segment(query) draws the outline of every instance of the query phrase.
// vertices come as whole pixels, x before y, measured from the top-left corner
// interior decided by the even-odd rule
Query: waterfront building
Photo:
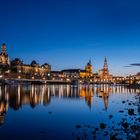
[[[107,60],[107,58],[105,58],[104,63],[103,69],[102,69],[98,71],[97,81],[100,82],[106,83],[111,82],[113,81],[113,77],[109,72]]]
[[[0,58],[0,73],[3,71],[7,71],[9,67],[10,64],[9,57],[6,50],[6,45],[4,42],[1,47]]]
[[[68,69],[62,70],[62,71],[67,78],[74,79],[91,79],[93,76],[93,71],[92,73],[93,69],[92,64],[91,65],[91,60],[89,60],[89,61],[85,67],[84,71],[83,69]]]
[[[52,80],[66,80],[66,78],[63,72],[61,71],[51,71],[49,78],[50,77],[49,79]]]
[[[6,51],[6,44],[4,42],[1,47],[0,58],[0,65],[9,65],[10,63],[8,55]]]
[[[43,76],[44,76],[44,77],[48,75],[49,74],[51,70],[51,66],[47,63],[42,64],[44,65],[40,65],[34,60],[30,63],[32,64],[24,64],[23,61],[18,58],[15,58],[15,59],[11,61],[11,72],[14,73],[14,72],[19,74],[23,75],[23,74],[27,76],[28,75],[33,77],[31,78],[36,78],[33,76],[37,76],[35,77],[40,76],[38,77]]]
[[[10,62],[9,57],[7,53],[6,48],[7,48],[5,43],[3,43],[1,47],[0,58],[0,73],[2,73],[1,77],[8,78],[18,78],[31,79],[35,79],[39,78],[38,79],[42,78],[44,80],[46,79],[51,70],[51,66],[47,63],[42,64],[44,65],[40,65],[34,60],[30,63],[32,64],[24,64],[22,60],[18,58],[16,58]]]
[[[114,84],[125,84],[125,77],[121,76],[113,76],[113,78],[112,79]]]
[[[8,55],[6,51],[6,45],[4,42],[1,47],[0,58],[0,73],[2,73],[1,77],[3,78],[3,76],[6,78],[15,79],[13,78],[26,79],[34,79],[47,80],[45,79],[54,80],[72,81],[76,81],[82,83],[90,82],[101,83],[111,83],[109,82],[116,83],[138,83],[140,82],[139,77],[140,74],[131,76],[129,76],[126,78],[119,76],[114,76],[109,73],[107,58],[105,58],[103,68],[98,71],[98,73],[93,73],[93,67],[91,61],[92,60],[89,60],[84,69],[65,69],[61,71],[51,71],[51,66],[47,63],[42,64],[44,65],[40,65],[34,60],[29,64],[25,64],[20,58],[16,58],[10,62],[9,59]]]
[[[71,79],[79,79],[80,78],[80,74],[81,70],[79,69],[66,69],[61,71],[66,78]]]
[[[91,62],[91,60],[89,60],[89,61],[85,67],[85,70],[80,71],[80,78],[83,78],[81,79],[86,78],[92,78],[93,76],[93,68]]]
[[[126,83],[131,84],[140,84],[140,72],[138,72],[138,73],[133,75],[127,76],[125,80],[126,80]]]

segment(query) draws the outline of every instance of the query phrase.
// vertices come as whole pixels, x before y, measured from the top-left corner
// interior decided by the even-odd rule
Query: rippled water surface
[[[109,139],[116,135],[120,138],[127,139],[130,129],[131,125],[140,125],[139,120],[139,99],[140,89],[129,89],[123,86],[96,85],[82,85],[78,86],[66,85],[11,85],[9,86],[1,86],[0,89],[0,139],[32,139],[36,140],[40,139],[57,140],[55,139],[63,140],[98,139]],[[135,133],[131,132],[132,137],[138,137],[136,131],[140,132],[139,130],[135,130]],[[132,112],[127,111],[132,108]],[[124,123],[128,123],[128,128]]]

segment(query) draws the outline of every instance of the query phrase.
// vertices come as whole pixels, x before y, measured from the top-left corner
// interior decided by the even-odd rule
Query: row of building
[[[18,58],[14,58],[16,59],[10,61],[9,57],[6,50],[6,45],[4,42],[1,47],[0,60],[0,73],[4,73],[5,78],[6,76],[12,78],[36,79],[51,80],[55,80],[70,81],[75,80],[84,81],[88,81],[98,83],[134,83],[132,82],[138,83],[140,80],[140,74],[139,74],[132,76],[126,77],[118,76],[114,76],[111,74],[109,72],[107,60],[107,58],[105,58],[103,66],[103,69],[100,69],[97,73],[93,73],[93,67],[90,59],[88,63],[87,63],[84,69],[67,69],[60,71],[52,71],[51,69],[51,65],[47,63],[42,64],[44,65],[40,65],[34,60],[30,63],[32,64],[24,64],[22,60]]]
[[[21,75],[21,78],[30,78],[34,76],[38,77],[43,76],[45,77],[47,74],[51,72],[51,66],[47,63],[43,63],[45,64],[40,65],[34,60],[30,63],[32,64],[27,64],[23,63],[23,61],[19,58],[15,58],[15,59],[10,61],[9,57],[6,51],[6,45],[4,42],[1,47],[0,60],[0,73],[5,73],[10,75],[8,76],[11,76],[15,78],[16,78],[17,74],[18,74],[20,78]]]
[[[77,80],[75,79],[83,80],[87,81],[86,80],[93,82],[111,82],[113,81],[113,77],[109,72],[108,67],[107,60],[105,57],[103,69],[99,70],[99,72],[97,73],[93,73],[93,67],[90,59],[89,62],[86,64],[85,69],[65,69],[61,71],[52,71],[53,77],[56,79],[60,79],[60,78],[64,79],[62,78]]]

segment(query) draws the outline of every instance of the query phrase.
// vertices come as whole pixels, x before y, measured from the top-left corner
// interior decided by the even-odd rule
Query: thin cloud
[[[123,67],[133,67],[130,65],[126,66]]]
[[[127,68],[136,66],[140,66],[140,63],[132,63],[130,64],[125,66],[123,66]]]
[[[129,65],[131,66],[140,66],[140,63],[133,63],[131,64]]]

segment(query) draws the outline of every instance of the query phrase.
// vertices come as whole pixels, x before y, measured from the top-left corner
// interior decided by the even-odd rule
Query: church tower
[[[102,82],[111,82],[112,80],[112,75],[109,74],[108,64],[107,59],[105,56],[104,62],[103,69],[99,70],[98,74],[100,78],[99,81]]]
[[[91,74],[93,69],[92,67],[91,60],[90,58],[89,61],[86,66],[85,69],[85,71]]]
[[[4,42],[1,47],[0,60],[0,65],[9,65],[10,63],[8,55],[6,51],[6,44]]]
[[[108,69],[107,58],[105,56],[104,65],[104,70],[107,70]]]
[[[104,76],[108,76],[109,74],[108,66],[107,62],[107,58],[105,56],[103,69],[103,74]]]

